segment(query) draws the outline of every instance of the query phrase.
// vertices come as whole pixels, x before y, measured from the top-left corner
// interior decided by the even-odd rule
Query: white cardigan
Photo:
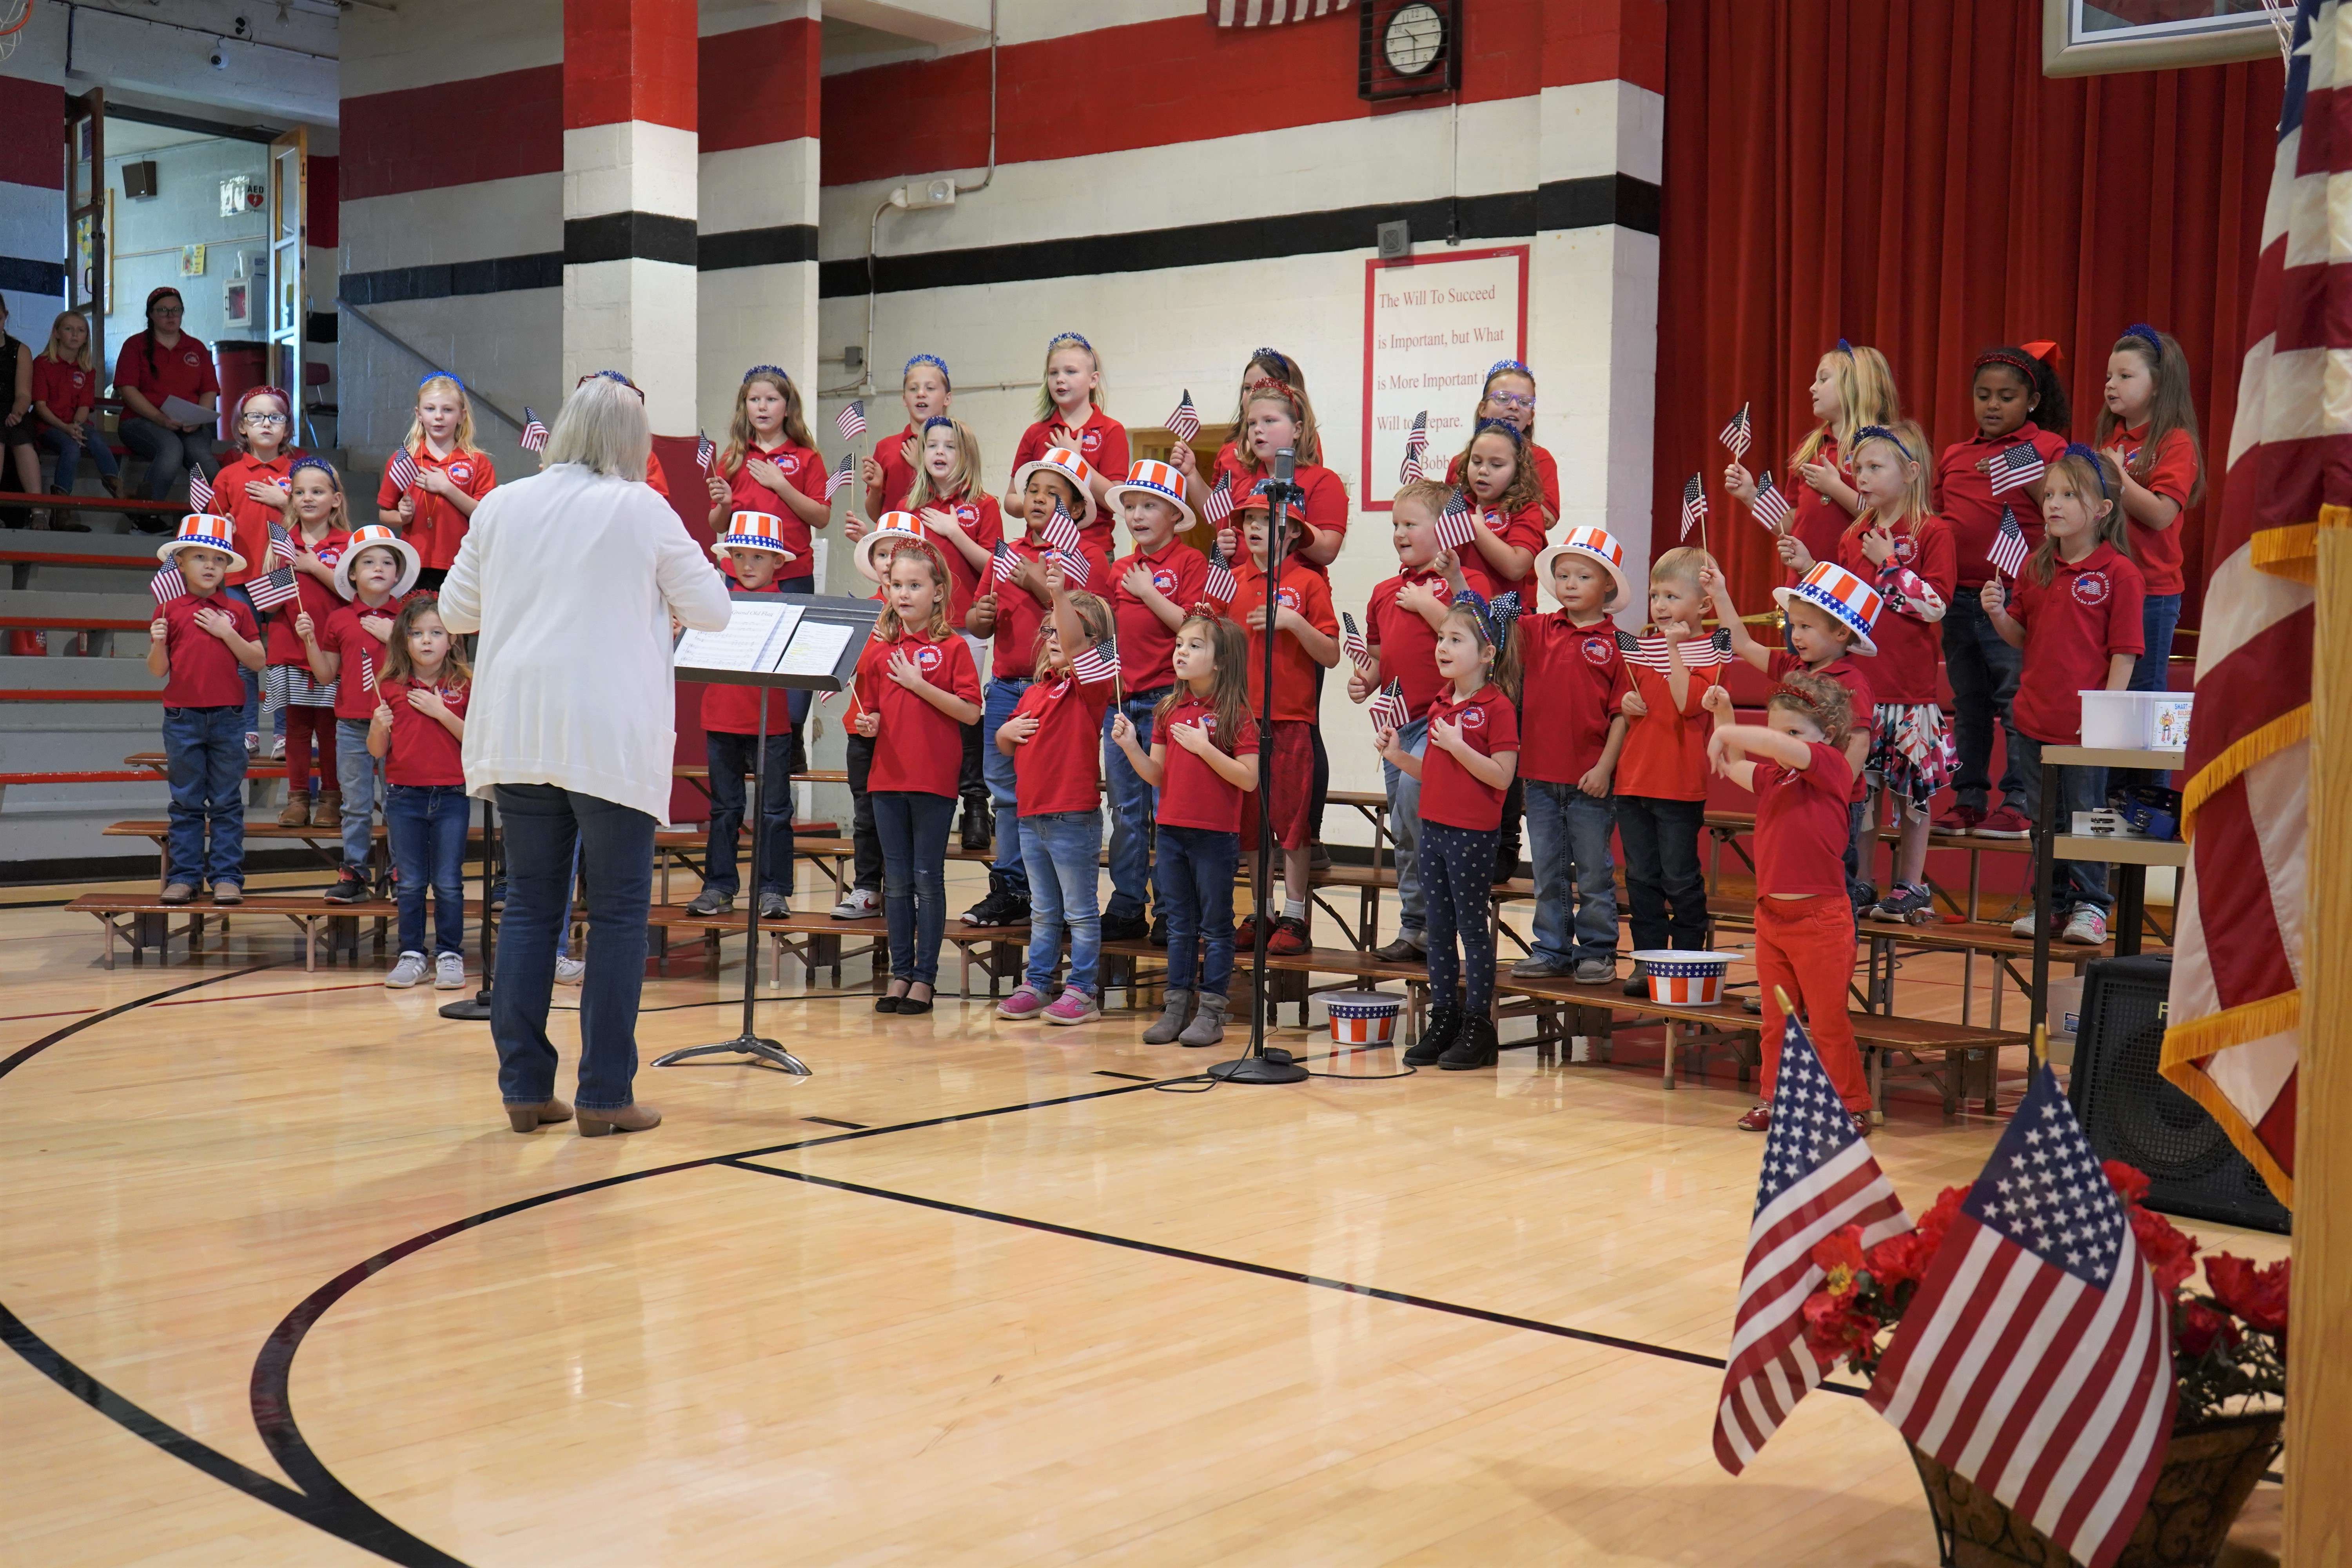
[[[670,506],[649,487],[567,463],[493,489],[478,505],[440,591],[440,616],[452,633],[480,633],[462,751],[467,791],[487,796],[495,784],[553,784],[667,818],[671,795],[675,740],[670,617],[703,631],[725,628],[733,607],[722,579]]]

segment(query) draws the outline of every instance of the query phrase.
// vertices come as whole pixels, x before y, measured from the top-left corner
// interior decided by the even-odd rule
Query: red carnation
[[[1919,1268],[1923,1276],[1941,1247],[1951,1224],[1959,1216],[1962,1205],[1971,1190],[1969,1185],[1955,1185],[1944,1188],[1929,1210],[1918,1222],[1917,1232],[1920,1240]]]
[[[2192,1301],[2184,1311],[2179,1336],[2179,1350],[2191,1358],[2202,1358],[2219,1341],[2234,1347],[2242,1338],[2235,1323],[2227,1316],[2200,1302]]]
[[[2206,1274],[2216,1300],[2256,1331],[2283,1335],[2287,1328],[2290,1274],[2289,1261],[2282,1260],[2260,1269],[2245,1259],[2230,1254],[2218,1254],[2205,1260]]]
[[[1900,1283],[1919,1280],[1933,1254],[1923,1245],[1922,1234],[1916,1228],[1882,1241],[1870,1248],[1865,1256],[1865,1268],[1877,1283],[1882,1293],[1890,1295]]]
[[[2128,1211],[2135,1237],[2160,1292],[2172,1297],[2196,1270],[2195,1255],[2200,1245],[2159,1214],[2134,1205]]]
[[[2129,1205],[2137,1205],[2142,1201],[2149,1188],[2150,1181],[2146,1173],[2122,1161],[2107,1160],[2103,1163],[2103,1169],[2114,1190]]]
[[[1881,1326],[1877,1319],[1853,1310],[1845,1300],[1817,1289],[1807,1300],[1802,1311],[1804,1338],[1816,1361],[1825,1371],[1833,1368],[1839,1361],[1866,1351],[1874,1342]]]
[[[1811,1250],[1811,1260],[1824,1270],[1827,1277],[1819,1289],[1841,1307],[1855,1293],[1864,1264],[1860,1226],[1850,1224],[1822,1238]]]

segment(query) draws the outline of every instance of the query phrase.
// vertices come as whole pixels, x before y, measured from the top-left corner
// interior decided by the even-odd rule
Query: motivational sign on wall
[[[1441,479],[1449,461],[1466,443],[1486,371],[1498,360],[1525,357],[1528,247],[1519,246],[1367,263],[1365,296],[1365,374],[1361,510],[1386,511],[1398,484],[1411,427],[1423,410],[1428,416],[1427,474]]]

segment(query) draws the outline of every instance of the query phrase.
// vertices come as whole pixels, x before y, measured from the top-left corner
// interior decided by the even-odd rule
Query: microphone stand
[[[1289,546],[1289,507],[1293,497],[1304,497],[1295,480],[1295,452],[1286,447],[1276,452],[1273,477],[1264,485],[1269,510],[1266,588],[1264,610],[1266,621],[1262,647],[1258,799],[1257,873],[1255,878],[1254,959],[1252,969],[1250,1046],[1241,1058],[1213,1065],[1206,1072],[1209,1079],[1241,1083],[1283,1084],[1305,1081],[1309,1076],[1286,1049],[1266,1047],[1265,1037],[1274,1005],[1267,984],[1268,923],[1264,916],[1274,876],[1274,835],[1270,795],[1275,673],[1275,626],[1282,572]]]

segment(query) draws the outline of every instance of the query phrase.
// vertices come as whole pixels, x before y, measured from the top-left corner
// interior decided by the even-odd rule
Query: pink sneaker
[[[1024,984],[1003,1001],[996,1010],[1000,1017],[1014,1021],[1030,1021],[1045,1010],[1045,999],[1035,988]]]
[[[1044,1010],[1044,1021],[1050,1025],[1073,1026],[1098,1020],[1102,1015],[1096,997],[1074,986],[1066,988],[1060,997]]]

